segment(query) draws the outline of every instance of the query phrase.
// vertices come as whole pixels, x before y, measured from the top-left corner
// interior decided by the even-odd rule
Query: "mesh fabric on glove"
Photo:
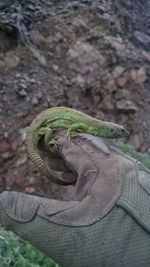
[[[106,146],[101,140],[91,137],[91,141],[87,140],[86,136],[77,136],[70,142],[64,137],[63,133],[59,134],[59,147],[62,156],[69,165],[78,175],[76,184],[67,186],[57,185],[51,185],[58,189],[53,191],[50,199],[13,192],[2,192],[0,199],[0,221],[6,228],[14,231],[24,239],[28,240],[33,244],[58,262],[61,266],[68,267],[99,267],[104,266],[109,267],[113,266],[115,267],[126,266],[133,267],[150,266],[150,196],[138,182],[138,174],[139,176],[138,164],[142,165],[134,160],[124,156],[111,146]]]

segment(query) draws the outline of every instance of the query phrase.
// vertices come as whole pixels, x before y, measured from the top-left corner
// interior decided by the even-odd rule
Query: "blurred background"
[[[68,106],[84,112],[97,118],[118,123],[126,127],[130,133],[129,138],[123,141],[132,145],[138,152],[150,154],[150,34],[150,0],[79,0],[75,1],[63,0],[59,1],[55,0],[50,1],[42,0],[0,0],[0,126],[0,184],[1,190],[15,190],[33,194],[47,194],[48,182],[46,178],[42,176],[28,159],[22,139],[22,131],[38,113],[49,107],[58,106]],[[10,265],[14,266],[24,266],[22,265]]]

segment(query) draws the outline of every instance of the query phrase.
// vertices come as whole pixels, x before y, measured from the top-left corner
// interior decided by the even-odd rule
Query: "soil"
[[[135,0],[137,6],[130,8],[130,1],[106,1],[83,0],[79,1],[37,1],[13,2],[8,8],[0,10],[2,17],[0,24],[0,37],[2,41],[0,45],[0,164],[1,190],[15,190],[33,194],[37,193],[48,195],[48,189],[49,181],[39,173],[27,157],[23,140],[23,128],[27,126],[37,114],[48,107],[59,106],[68,106],[80,110],[97,118],[122,124],[130,131],[130,137],[124,141],[130,143],[137,149],[143,152],[150,150],[150,67],[150,38],[147,14],[140,29],[137,17],[139,21],[138,10],[139,2]],[[21,14],[26,18],[25,23],[30,43],[20,38],[17,28],[13,26],[14,13]],[[146,4],[145,0],[145,9],[149,8]]]

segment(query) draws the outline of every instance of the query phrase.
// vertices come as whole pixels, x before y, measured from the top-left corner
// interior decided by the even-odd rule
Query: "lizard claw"
[[[58,152],[58,149],[56,137],[54,140],[54,138],[50,140],[47,144],[49,147],[50,145],[50,148],[53,152],[56,151]]]
[[[51,145],[57,145],[57,140],[53,138],[54,139],[52,139],[46,144]]]

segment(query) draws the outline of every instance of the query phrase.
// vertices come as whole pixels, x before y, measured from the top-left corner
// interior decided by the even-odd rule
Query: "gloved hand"
[[[102,139],[91,136],[87,134],[78,134],[69,141],[64,130],[56,133],[60,153],[62,160],[52,153],[50,163],[48,160],[47,153],[43,156],[51,168],[55,168],[56,173],[61,170],[63,175],[72,180],[73,176],[77,178],[76,183],[68,185],[61,185],[52,183],[53,190],[49,199],[15,192],[3,192],[0,196],[0,223],[7,229],[14,231],[22,238],[30,242],[46,254],[55,260],[63,267],[112,267],[135,267],[150,267],[150,196],[148,192],[150,187],[150,175],[148,170],[139,162],[129,157],[125,156],[118,150],[109,144],[106,144]]]

